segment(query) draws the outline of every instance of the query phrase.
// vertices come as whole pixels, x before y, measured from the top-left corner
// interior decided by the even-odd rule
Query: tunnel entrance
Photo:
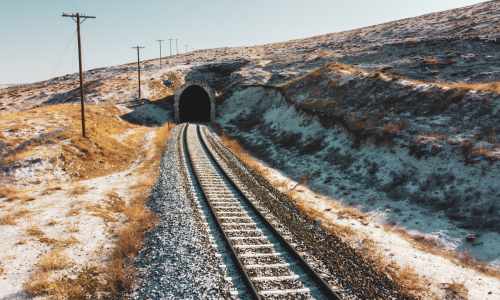
[[[177,88],[174,93],[175,97],[174,111],[176,123],[187,122],[210,122],[215,120],[215,93],[209,86],[202,82],[196,80],[192,80]]]
[[[179,101],[179,113],[181,122],[211,122],[211,100],[209,96],[203,87],[196,85],[191,85],[184,90],[180,96]]]

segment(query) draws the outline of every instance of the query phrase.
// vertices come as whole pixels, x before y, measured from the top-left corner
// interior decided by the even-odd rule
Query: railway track
[[[218,162],[205,141],[198,125],[186,124],[182,130],[182,150],[188,172],[193,182],[191,186],[193,192],[199,192],[198,200],[202,201],[198,207],[205,220],[212,222],[212,227],[218,231],[216,235],[220,245],[214,240],[214,247],[219,247],[224,265],[231,264],[237,271],[225,279],[232,282],[235,289],[231,292],[231,296],[242,298],[265,299],[341,299],[334,291],[314,270],[294,248],[290,233],[284,228],[277,229],[254,204],[254,199],[247,197],[241,189],[242,184],[228,175]]]

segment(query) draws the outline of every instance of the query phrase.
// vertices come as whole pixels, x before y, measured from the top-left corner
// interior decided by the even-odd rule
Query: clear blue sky
[[[82,38],[85,70],[136,61],[136,52],[131,47],[137,45],[147,47],[141,51],[141,60],[159,57],[158,39],[179,38],[179,53],[184,53],[186,43],[189,50],[233,46],[250,46],[301,38],[358,28],[444,10],[476,4],[485,1],[471,0],[308,0],[254,0],[250,1],[234,0],[84,0],[0,0],[0,84],[27,83],[49,79],[54,72],[53,77],[78,72],[76,37],[70,42],[77,25],[69,18],[61,17],[62,13],[80,12],[98,18],[88,20],[82,24]],[[169,41],[163,43],[162,55],[169,54]],[[61,61],[55,72],[55,68],[61,57]],[[68,45],[67,53],[61,56]]]

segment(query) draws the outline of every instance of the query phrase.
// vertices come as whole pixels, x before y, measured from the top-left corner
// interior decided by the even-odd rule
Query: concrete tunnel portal
[[[191,122],[210,122],[214,120],[215,112],[215,94],[208,86],[201,82],[197,81],[189,81],[177,89],[174,94],[175,96],[175,119],[176,123]]]

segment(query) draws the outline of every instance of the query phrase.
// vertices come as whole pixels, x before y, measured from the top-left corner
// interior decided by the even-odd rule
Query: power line
[[[159,42],[160,48],[160,69],[161,67],[161,42],[165,40],[158,39],[160,40],[155,40]]]
[[[137,47],[132,47],[132,49],[137,49],[138,65],[138,75],[139,91],[139,101],[141,98],[141,90],[140,73],[140,58],[139,53],[140,49],[144,48],[146,47],[135,46]]]
[[[132,41],[119,34],[115,31],[114,31],[107,27],[103,25],[103,24],[96,20],[97,24],[109,31],[109,32],[126,41],[131,43]]]
[[[78,12],[76,15],[74,14],[69,15],[65,13],[63,13],[62,17],[71,17],[77,24],[78,39],[79,59],[80,81],[81,108],[82,132],[84,138],[86,137],[85,130],[84,106],[84,90],[83,79],[82,64],[81,41],[80,24],[89,18],[93,18],[95,19],[97,17],[89,16],[81,16]],[[80,22],[80,20],[82,17],[84,21]]]
[[[70,4],[78,10],[81,10],[76,4],[69,0],[67,0]]]
[[[75,31],[73,36],[72,37],[65,50],[59,61],[56,66],[53,72],[50,77],[51,78],[52,78],[57,68],[61,61],[64,56],[64,55],[69,47],[69,46],[71,43],[77,32],[78,31]]]
[[[77,41],[75,41],[74,47],[74,51],[73,55],[74,53],[73,57],[72,64],[71,74],[73,74],[73,70],[74,64],[76,53],[77,45]]]

